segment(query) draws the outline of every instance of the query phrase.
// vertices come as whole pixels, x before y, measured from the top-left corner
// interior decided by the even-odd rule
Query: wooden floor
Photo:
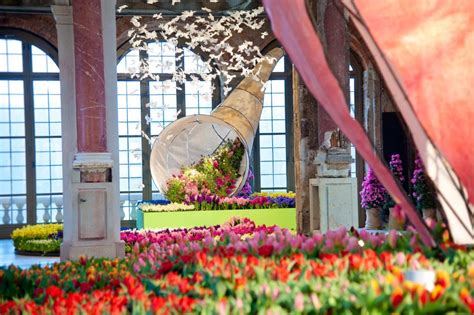
[[[55,262],[59,262],[59,257],[53,257],[31,256],[27,256],[19,255],[15,254],[14,249],[13,243],[11,239],[2,239],[0,242],[0,267],[4,267],[13,264],[19,267],[24,268],[28,268],[35,264],[44,265],[52,264]]]

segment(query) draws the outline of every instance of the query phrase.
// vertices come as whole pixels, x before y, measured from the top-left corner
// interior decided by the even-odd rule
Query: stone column
[[[53,10],[58,26],[58,34],[63,112],[64,216],[64,240],[61,250],[61,259],[76,259],[81,256],[107,257],[111,258],[124,256],[124,244],[120,240],[119,196],[117,109],[116,98],[115,0],[82,0],[73,2],[73,6],[54,6]],[[61,17],[65,11],[68,17],[67,21],[60,22]]]
[[[297,210],[297,219],[298,233],[310,233],[310,222],[309,179],[316,176],[316,166],[314,162],[324,141],[326,133],[335,131],[337,126],[323,108],[319,106],[298,76],[295,71],[294,76],[294,112],[295,162],[295,179]],[[348,73],[349,61],[349,43],[347,23],[342,10],[333,0],[310,1],[309,5],[315,26],[326,49],[329,65],[348,97],[349,95],[348,89],[349,83]]]
[[[316,166],[314,162],[319,146],[317,133],[318,129],[318,106],[316,101],[305,86],[295,69],[293,71],[293,111],[294,133],[294,149],[295,171],[295,180],[297,224],[297,229],[299,233],[310,233],[310,193],[309,188],[310,178],[314,177],[316,170]]]

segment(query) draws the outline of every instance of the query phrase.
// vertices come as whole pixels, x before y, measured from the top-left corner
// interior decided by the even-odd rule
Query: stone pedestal
[[[316,178],[310,179],[310,225],[311,231],[319,231],[323,233],[329,230],[333,230],[343,226],[347,228],[353,227],[358,227],[357,181],[356,178]]]

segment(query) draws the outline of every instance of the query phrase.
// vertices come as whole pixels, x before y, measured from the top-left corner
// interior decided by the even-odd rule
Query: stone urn
[[[366,210],[366,216],[365,229],[370,230],[378,230],[382,228],[381,208],[370,208]]]
[[[437,220],[437,213],[436,209],[432,208],[427,208],[429,209],[422,209],[422,213],[424,221],[425,220],[430,219],[436,222]]]
[[[400,209],[395,207],[391,207],[390,209],[389,207],[389,215],[388,226],[387,226],[389,230],[403,230],[404,228],[405,223],[405,219],[402,214]]]

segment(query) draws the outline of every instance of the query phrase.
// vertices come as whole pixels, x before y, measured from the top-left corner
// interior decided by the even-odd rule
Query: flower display
[[[286,195],[281,196],[278,194],[273,194],[274,197],[269,197],[261,195],[253,195],[247,198],[245,197],[223,197],[208,195],[199,195],[189,197],[189,203],[194,204],[196,210],[226,210],[249,209],[259,209],[282,208],[295,208],[295,197],[286,197]]]
[[[52,241],[48,242],[32,242],[32,240],[45,240],[49,239],[54,240],[59,232],[63,230],[63,224],[40,224],[38,225],[28,225],[14,230],[11,235],[14,245],[17,250],[26,251],[30,251],[34,248],[40,248],[41,246],[46,244],[45,248],[47,252],[56,251],[52,249],[56,243],[56,250],[59,250],[59,245],[55,242]]]
[[[238,195],[240,197],[248,197],[253,193],[252,186],[251,182],[252,183],[254,179],[254,175],[252,170],[250,167],[249,170],[246,182],[245,183]]]
[[[153,313],[157,314],[192,313],[240,314],[245,313],[290,313],[294,312],[322,314],[361,313],[474,313],[474,251],[455,245],[442,233],[446,241],[437,249],[426,248],[412,232],[397,234],[394,230],[387,234],[371,234],[365,231],[347,231],[343,228],[323,234],[316,233],[309,236],[297,235],[277,227],[256,226],[249,220],[236,218],[220,227],[156,231],[124,231],[121,237],[131,249],[124,259],[87,259],[82,257],[77,261],[67,261],[44,267],[35,266],[26,270],[13,266],[0,268],[0,313],[49,313],[53,314],[100,313]],[[431,289],[405,279],[404,273],[410,270],[432,270],[436,275]]]
[[[18,245],[17,250],[27,252],[36,252],[45,254],[48,253],[59,253],[61,242],[62,244],[62,239],[37,239],[33,240],[28,240]]]
[[[368,169],[367,175],[364,178],[362,185],[362,189],[360,193],[361,199],[361,204],[364,209],[376,208],[380,208],[384,205],[385,197],[385,189],[379,181],[372,170]]]
[[[403,164],[400,158],[400,154],[393,154],[389,163],[389,167],[394,177],[397,178],[400,183],[403,183],[405,180],[403,173]],[[385,203],[384,207],[388,209],[394,207],[395,203],[390,194],[385,190],[384,199],[385,199]]]
[[[415,169],[411,181],[413,189],[412,195],[414,199],[416,206],[418,210],[436,208],[436,200],[435,195],[429,184],[429,180],[426,176],[424,170],[424,166],[422,161],[420,157],[418,156],[415,161]]]
[[[181,203],[176,203],[160,204],[156,204],[143,202],[138,205],[139,209],[144,212],[161,212],[182,211],[190,211],[195,210],[195,208],[193,204],[189,205]]]
[[[259,196],[275,198],[280,197],[295,198],[296,196],[296,194],[294,192],[290,191],[288,192],[255,192],[250,196],[253,197]]]
[[[187,201],[189,202],[192,196],[201,195],[215,195],[221,197],[227,196],[234,191],[236,182],[240,175],[239,171],[242,159],[245,152],[243,145],[237,137],[234,141],[229,140],[225,142],[211,155],[203,158],[194,165],[183,167],[179,173],[168,180],[165,197],[172,202],[181,203]]]

